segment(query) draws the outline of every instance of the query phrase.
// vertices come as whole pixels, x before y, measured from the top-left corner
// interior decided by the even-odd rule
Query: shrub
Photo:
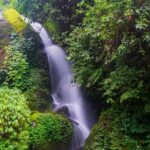
[[[34,113],[32,116],[33,126],[31,127],[30,134],[30,143],[32,147],[37,147],[43,144],[43,145],[47,143],[48,142],[68,142],[72,134],[72,126],[70,122],[65,118],[62,116],[57,114],[47,113]]]
[[[29,71],[28,68],[28,61],[27,63],[26,58],[23,54],[23,53],[19,51],[15,51],[12,47],[10,47],[6,49],[6,53],[5,64],[7,68],[7,81],[11,86],[16,87],[22,90],[26,89],[28,84],[28,80],[27,80]]]
[[[141,122],[140,118],[142,117],[136,116],[136,114],[135,114],[124,112],[121,111],[124,109],[119,109],[121,110],[114,108],[116,109],[110,109],[102,113],[99,121],[93,128],[90,135],[87,140],[84,147],[84,150],[134,150],[148,150],[150,146],[149,133],[150,130],[149,125],[145,125],[143,122],[147,122],[146,118],[143,118]],[[141,123],[138,122],[140,121]]]
[[[40,69],[34,69],[30,70],[30,77],[28,78],[29,84],[29,88],[24,93],[25,97],[26,95],[27,103],[29,107],[32,111],[44,111],[50,108],[50,98],[48,89],[45,87],[49,86],[47,84],[48,79],[46,74],[44,70]]]
[[[15,51],[19,51],[21,52],[25,55],[30,67],[35,67],[39,66],[39,65],[41,62],[40,58],[38,58],[40,54],[39,52],[41,42],[37,34],[34,32],[29,28],[24,32],[24,35],[20,37],[17,33],[13,32],[11,34],[11,40],[10,44],[11,48]]]
[[[57,34],[58,33],[57,29],[58,31],[58,27],[57,26],[52,19],[48,18],[44,24],[44,25],[49,32],[52,33]]]
[[[0,88],[0,129],[0,149],[7,150],[15,150],[13,149],[20,150],[24,150],[28,148],[28,128],[30,115],[30,111],[27,106],[24,97],[19,90],[15,89],[10,89],[3,87],[4,88]]]

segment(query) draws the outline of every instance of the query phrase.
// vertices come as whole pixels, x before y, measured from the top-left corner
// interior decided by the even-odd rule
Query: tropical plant
[[[144,1],[121,0],[117,1],[109,0],[111,1],[99,0],[95,0],[93,5],[88,7],[87,11],[81,9],[81,13],[85,13],[85,17],[81,26],[75,27],[66,40],[66,44],[68,45],[67,51],[69,55],[68,58],[72,63],[76,79],[79,83],[87,89],[95,104],[106,109],[111,108],[111,115],[114,116],[110,121],[110,129],[104,128],[101,119],[98,125],[93,129],[95,133],[91,133],[89,147],[84,147],[87,149],[99,150],[104,149],[125,149],[129,150],[136,149],[147,149],[149,146],[148,138],[150,134],[149,123],[149,100],[150,96],[149,92],[150,88],[149,83],[150,82],[149,77],[150,71],[148,58],[150,57],[149,48],[149,37],[150,25],[148,20],[150,19],[150,5],[148,0]],[[107,141],[101,141],[101,135]],[[99,104],[97,103],[97,99],[99,100]],[[108,134],[108,136],[104,136],[104,134]],[[108,141],[112,141],[110,145]],[[102,100],[105,105],[102,105]]]
[[[7,150],[15,150],[13,149],[20,150],[20,149],[24,150],[28,149],[28,144],[29,138],[28,134],[28,129],[30,122],[30,111],[26,103],[25,97],[23,96],[19,90],[15,89],[9,89],[5,87],[1,87],[3,88],[0,88],[0,115],[0,149]]]
[[[12,47],[8,47],[6,50],[5,64],[7,69],[7,78],[6,80],[7,84],[12,85],[10,86],[16,87],[23,90],[27,88],[28,84],[28,80],[27,80],[29,73],[28,66],[28,62],[26,61],[26,57],[24,56],[22,52],[18,51],[15,51]]]

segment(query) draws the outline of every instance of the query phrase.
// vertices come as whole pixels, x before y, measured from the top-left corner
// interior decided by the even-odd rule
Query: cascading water
[[[53,99],[53,109],[54,111],[58,111],[65,110],[66,115],[72,122],[74,128],[74,132],[71,143],[70,150],[77,150],[82,149],[84,143],[89,134],[90,131],[89,118],[87,118],[87,111],[85,107],[84,101],[80,88],[74,83],[73,82],[73,74],[72,74],[70,66],[66,59],[66,55],[62,48],[59,47],[53,44],[46,31],[42,25],[38,23],[31,23],[31,25],[34,29],[37,33],[38,32],[42,40],[46,54],[47,54],[49,65],[50,71],[51,87],[52,91],[51,95]]]

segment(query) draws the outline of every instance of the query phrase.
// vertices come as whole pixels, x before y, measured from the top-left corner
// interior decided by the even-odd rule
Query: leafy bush
[[[28,66],[28,62],[26,61],[26,57],[24,56],[22,52],[16,50],[12,47],[10,47],[6,49],[5,66],[6,64],[7,72],[7,81],[11,86],[16,87],[22,90],[26,89],[28,85],[28,80],[27,80],[29,73]]]
[[[75,27],[68,38],[66,39],[66,43],[68,46],[67,50],[69,54],[68,58],[72,61],[77,80],[84,86],[90,88],[91,94],[96,90],[100,92],[101,80],[109,75],[109,73],[115,69],[120,66],[131,66],[136,69],[139,70],[149,65],[146,57],[146,54],[148,57],[149,42],[148,44],[149,35],[147,31],[149,31],[149,27],[147,23],[142,30],[136,27],[140,21],[136,21],[140,19],[142,23],[143,22],[149,19],[149,5],[148,0],[141,4],[139,2],[127,1],[113,1],[95,0],[95,4],[92,6],[88,6],[88,10],[85,14],[85,17],[83,21],[82,26]],[[99,73],[96,77],[96,81],[89,79],[96,73],[98,69],[102,70],[105,76],[101,76]],[[142,17],[143,15],[143,19],[141,20]]]
[[[2,0],[0,2],[0,9],[3,9],[4,7],[4,1]]]
[[[113,103],[117,98],[121,104],[127,100],[129,104],[130,100],[142,100],[144,93],[145,93],[143,85],[143,81],[141,80],[142,74],[143,73],[142,70],[140,71],[133,69],[135,68],[130,68],[126,66],[122,66],[124,67],[119,67],[114,71],[112,71],[110,75],[107,79],[103,81],[104,96],[107,97],[107,102]],[[118,91],[119,89],[122,89],[119,94]]]
[[[56,34],[58,33],[57,29],[58,31],[57,26],[54,22],[54,21],[49,18],[48,18],[44,24],[44,25],[47,30],[48,32],[49,30],[49,33],[53,34],[51,33]]]
[[[45,111],[50,108],[50,101],[49,90],[47,89],[48,85],[48,81],[47,76],[44,70],[42,69],[35,69],[35,68],[30,70],[30,77],[28,79],[30,89],[29,87],[24,93],[25,96],[27,100],[27,103],[29,107],[32,111]]]
[[[149,51],[150,29],[149,18],[150,20],[150,4],[148,0],[143,1],[123,0],[113,1],[115,0],[94,0],[94,4],[91,6],[87,5],[83,2],[82,4],[87,6],[88,10],[80,10],[85,16],[81,26],[75,27],[68,37],[66,39],[66,43],[68,46],[67,50],[69,55],[68,58],[72,62],[77,81],[88,90],[90,96],[95,100],[92,102],[97,104],[97,98],[99,101],[98,106],[105,107],[102,109],[111,109],[110,115],[106,116],[106,127],[103,126],[103,120],[93,129],[89,141],[91,141],[86,149],[99,150],[103,149],[116,150],[149,149],[150,123],[149,124],[150,106],[150,93],[149,95],[150,87],[149,85],[150,81],[150,60],[149,62],[150,55]],[[102,100],[105,105],[101,106]],[[110,120],[110,116],[113,115]]]
[[[11,8],[15,6],[17,0],[10,0],[12,1],[6,0],[0,0],[0,8],[3,9],[10,7]]]
[[[47,143],[56,142],[60,142],[64,143],[69,141],[71,137],[72,133],[72,126],[70,122],[67,119],[60,115],[49,113],[36,113],[32,115],[33,126],[31,127],[30,134],[30,143],[33,148],[37,147],[41,145],[43,145]]]
[[[32,71],[33,70],[29,68],[37,67],[39,62],[38,63],[39,58],[37,56],[37,50],[41,49],[40,48],[40,44],[36,44],[36,43],[38,40],[35,35],[35,34],[31,32],[28,36],[26,34],[25,37],[19,37],[18,34],[14,33],[11,33],[11,39],[10,44],[6,49],[5,65],[7,74],[7,81],[9,85],[14,86],[22,90],[28,89],[26,88],[33,85],[30,83],[31,82],[29,76],[31,76]],[[34,35],[35,37],[35,39],[34,40]],[[32,35],[33,37],[30,36]],[[27,30],[26,31],[27,33]]]
[[[80,2],[80,0],[73,1],[67,0],[60,0],[62,1],[56,0],[46,0],[43,2],[44,1],[35,0],[31,3],[30,4],[30,0],[22,0],[17,2],[17,9],[21,12],[28,16],[34,20],[44,23],[46,23],[49,19],[53,21],[58,26],[61,31],[65,31],[71,26],[69,25],[77,22],[75,14],[75,9],[77,6],[78,2]],[[51,25],[53,30],[53,23]]]
[[[19,36],[17,33],[13,32],[11,34],[11,40],[10,45],[13,50],[22,52],[26,57],[29,64],[30,69],[31,68],[40,66],[38,64],[40,63],[40,59],[38,57],[39,54],[38,53],[41,48],[41,42],[37,34],[38,33],[36,33],[29,28],[28,27],[25,31],[23,36]]]
[[[19,90],[15,89],[9,89],[5,87],[1,88],[0,89],[0,115],[0,149],[7,150],[15,150],[13,149],[20,150],[24,150],[28,148],[28,144],[29,138],[28,133],[28,129],[30,121],[30,111],[26,104],[25,98],[24,97]]]
[[[139,122],[137,122],[137,116],[132,114],[128,114],[132,116],[128,117],[126,112],[123,112],[123,114],[121,110],[119,110],[110,109],[102,113],[99,121],[94,127],[89,137],[88,138],[84,147],[84,150],[134,150],[132,149],[139,150],[148,150],[150,146],[149,137],[148,135],[150,130],[149,126],[141,125],[139,127]],[[147,133],[147,135],[142,135],[146,133]]]

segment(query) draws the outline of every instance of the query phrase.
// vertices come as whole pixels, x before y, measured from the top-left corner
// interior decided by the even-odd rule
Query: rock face
[[[3,50],[4,46],[8,45],[9,41],[10,38],[9,33],[10,26],[4,18],[2,14],[2,11],[0,11],[0,67],[1,69],[3,65],[2,65],[4,57],[5,57],[5,54]]]
[[[10,26],[7,22],[2,15],[2,11],[0,11],[0,50],[2,50],[3,46],[6,45],[9,41],[9,32]]]
[[[10,26],[4,18],[2,14],[2,11],[0,11],[0,83],[2,83],[5,79],[6,75],[5,74],[5,66],[3,62],[4,62],[5,54],[4,47],[8,45],[9,41],[10,38],[9,33]]]

